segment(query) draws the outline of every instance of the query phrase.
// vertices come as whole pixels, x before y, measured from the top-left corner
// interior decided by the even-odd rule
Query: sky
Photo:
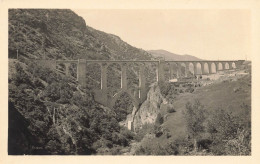
[[[251,33],[250,10],[234,9],[211,10],[201,9],[170,9],[166,10],[154,9],[77,9],[79,10],[72,10],[85,19],[86,25],[107,33],[115,34],[131,45],[146,50],[150,50],[163,49],[173,53],[182,55],[187,54],[192,55],[205,60],[243,60],[251,58],[251,42]]]

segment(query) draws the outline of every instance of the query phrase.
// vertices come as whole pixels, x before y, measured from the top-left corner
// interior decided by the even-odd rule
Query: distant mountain
[[[182,61],[192,60],[197,61],[202,59],[200,59],[194,56],[188,55],[180,55],[169,52],[165,50],[149,50],[146,52],[148,52],[154,56],[155,58],[162,57],[166,59],[164,60],[173,60],[180,61],[184,60]]]

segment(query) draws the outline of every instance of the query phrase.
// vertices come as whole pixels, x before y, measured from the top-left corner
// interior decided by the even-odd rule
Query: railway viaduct
[[[177,78],[190,76],[189,72],[193,71],[192,75],[200,75],[211,74],[226,70],[236,69],[240,67],[245,60],[211,61],[176,61],[154,60],[90,60],[81,59],[77,60],[47,60],[43,61],[45,66],[50,67],[53,69],[56,69],[56,65],[61,64],[65,64],[65,75],[70,76],[69,68],[71,64],[77,64],[77,80],[81,86],[86,86],[86,66],[90,64],[98,64],[101,69],[101,77],[100,88],[94,91],[94,97],[97,102],[105,106],[112,108],[119,97],[124,93],[128,94],[132,100],[134,106],[138,109],[141,103],[146,100],[147,93],[145,84],[146,78],[144,71],[145,63],[154,63],[156,66],[156,78],[158,83],[165,82],[165,68],[167,67],[170,74],[170,79],[172,79],[173,75],[177,75]],[[118,93],[109,98],[108,94],[107,77],[107,70],[108,66],[115,63],[121,67],[121,88]],[[127,76],[126,72],[127,68],[131,63],[138,64],[139,68],[139,81],[138,94],[133,95],[128,88],[127,83]],[[180,69],[185,68],[184,74]]]

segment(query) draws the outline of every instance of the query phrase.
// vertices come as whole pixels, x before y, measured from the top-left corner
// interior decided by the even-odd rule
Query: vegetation
[[[166,133],[164,133],[160,136],[156,136],[156,131],[149,130],[150,135],[155,135],[155,137],[161,137],[157,138],[146,139],[142,138],[142,141],[140,145],[136,150],[136,155],[249,155],[251,154],[250,111],[250,107],[242,104],[241,108],[243,108],[244,112],[241,116],[235,116],[228,111],[221,109],[215,110],[214,113],[208,113],[203,106],[199,101],[195,101],[193,104],[189,102],[186,105],[186,111],[183,113],[187,123],[187,132],[188,136],[187,138],[173,139],[168,139],[166,143],[162,144],[162,140],[159,139],[164,137]],[[144,127],[148,127],[147,125]]]
[[[9,151],[10,154],[37,154],[40,148],[42,154],[91,154],[95,153],[100,154],[107,153],[105,149],[114,149],[117,147],[123,147],[128,146],[130,141],[133,137],[131,133],[120,127],[113,111],[106,111],[100,107],[94,102],[92,93],[87,88],[79,90],[71,80],[61,76],[44,67],[33,65],[29,65],[32,67],[23,67],[21,63],[16,63],[16,72],[9,84],[9,101],[11,110],[18,111],[29,124],[21,130],[21,133],[25,133],[24,142],[28,144],[26,149],[22,143],[15,143],[11,134],[9,142],[15,144],[16,149],[15,152]],[[28,141],[30,136],[38,140]],[[11,127],[17,123],[16,120],[13,120]],[[46,73],[48,73],[48,80],[46,77]]]
[[[80,58],[96,60],[119,59],[151,59],[151,55],[143,50],[134,47],[122,41],[119,37],[96,30],[90,27],[86,26],[85,21],[70,10],[61,10],[57,9],[49,10],[19,9],[10,9],[8,18],[9,26],[9,38],[8,43],[9,58],[17,58],[16,54],[18,49],[19,56],[19,60],[10,60],[9,67],[9,106],[11,124],[13,131],[17,131],[16,124],[20,122],[27,122],[19,130],[20,134],[14,133],[10,130],[9,137],[9,146],[17,149],[10,149],[9,154],[110,154],[121,154],[121,147],[126,147],[129,143],[131,139],[130,132],[128,133],[119,126],[119,121],[123,121],[133,108],[127,96],[123,96],[116,104],[114,111],[102,108],[93,100],[93,90],[100,86],[100,72],[97,66],[88,67],[87,82],[88,85],[84,88],[80,87],[76,81],[72,78],[67,78],[63,75],[46,68],[31,59],[76,59]],[[136,66],[128,70],[129,86],[138,86],[137,74],[138,67]],[[114,91],[118,82],[116,76],[112,76],[108,82],[108,87]],[[110,70],[112,75],[120,75],[120,68],[111,68]],[[76,65],[70,66],[70,72],[75,79]],[[64,71],[64,64],[56,66],[59,70]],[[16,135],[21,137],[18,143]],[[17,117],[21,118],[19,120],[11,119]]]
[[[100,74],[98,65],[88,67],[87,86],[82,88],[75,80],[76,66],[69,67],[73,77],[65,77],[62,73],[58,73],[42,66],[30,59],[76,59],[80,58],[91,59],[151,59],[150,55],[144,51],[131,46],[122,41],[119,37],[101,32],[86,26],[84,20],[69,10],[43,10],[9,9],[9,58],[16,58],[16,50],[19,50],[19,60],[9,60],[9,127],[8,154],[80,154],[84,155],[95,154],[104,154],[117,155],[124,154],[133,144],[138,144],[133,154],[140,155],[251,155],[251,111],[250,100],[251,78],[246,77],[236,81],[227,81],[211,88],[206,88],[206,98],[193,103],[187,102],[202,95],[198,89],[194,90],[193,85],[185,86],[174,83],[160,84],[161,93],[171,105],[178,96],[182,96],[180,101],[176,105],[167,108],[158,114],[154,124],[145,124],[134,133],[120,126],[120,122],[126,120],[128,114],[132,113],[133,105],[128,94],[122,94],[115,104],[114,109],[103,107],[96,103],[93,98],[93,89],[100,87]],[[108,87],[113,94],[120,86],[120,67],[110,66]],[[129,86],[138,86],[138,66],[134,65],[127,72]],[[147,86],[153,82],[155,70],[151,69],[152,65],[144,67],[147,78]],[[228,104],[232,101],[234,109],[229,109]],[[171,132],[173,128],[182,129],[175,133]],[[228,103],[222,106],[218,105],[220,101]],[[241,98],[246,102],[239,107]],[[63,70],[64,65],[58,65],[58,69]],[[186,137],[180,137],[179,133],[185,133]],[[170,119],[177,115],[177,119]],[[177,128],[173,126],[172,121]],[[224,90],[226,92],[218,92]]]
[[[163,113],[158,113],[155,123],[145,125],[135,133],[129,131],[125,128],[119,126],[119,121],[124,120],[127,114],[101,108],[94,102],[92,93],[89,87],[83,88],[78,88],[77,83],[72,80],[34,63],[27,66],[19,62],[15,66],[15,72],[9,80],[9,111],[10,123],[9,136],[10,134],[9,147],[9,154],[110,154],[117,155],[123,153],[124,148],[129,147],[131,142],[139,142],[140,146],[136,148],[135,155],[251,155],[251,107],[243,103],[238,110],[242,113],[234,113],[224,108],[215,109],[210,112],[197,100],[193,103],[186,103],[186,108],[183,112],[184,121],[187,127],[187,138],[172,139],[168,129],[164,125],[165,122]],[[168,85],[161,91],[166,95],[171,93],[170,89],[176,89]],[[167,108],[166,113],[171,114],[175,114],[175,108]],[[161,138],[167,138],[167,143],[160,144]],[[120,101],[117,103],[119,110],[124,103],[122,103],[120,107]],[[19,124],[19,130],[14,126]],[[17,139],[16,135],[24,137]],[[48,78],[44,78],[48,72]]]
[[[207,114],[205,108],[204,110],[204,105],[203,107],[197,99],[194,104],[191,104],[189,101],[186,105],[186,111],[184,111],[184,116],[187,123],[187,125],[188,137],[194,139],[194,144],[193,146],[196,152],[197,149],[197,140],[203,136],[199,135],[205,132],[205,128],[204,124],[206,117]]]

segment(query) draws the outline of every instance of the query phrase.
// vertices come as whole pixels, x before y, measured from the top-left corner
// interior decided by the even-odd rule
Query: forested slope
[[[129,144],[132,134],[122,127],[119,126],[119,121],[127,117],[127,110],[114,111],[108,108],[102,107],[94,101],[92,91],[96,85],[88,79],[86,88],[80,87],[77,82],[70,78],[41,66],[34,59],[77,59],[79,58],[100,60],[121,59],[149,59],[152,57],[146,52],[129,45],[116,36],[99,31],[87,26],[83,19],[70,10],[20,9],[9,9],[9,42],[8,46],[9,60],[9,154],[116,154],[120,154],[119,150]],[[89,69],[88,77],[94,77],[99,79],[98,74],[94,66]],[[114,86],[118,81],[116,74],[115,77],[110,79],[109,86]],[[117,67],[110,68],[113,73],[118,71]],[[131,69],[131,76],[135,77],[136,75],[133,69]],[[131,104],[124,105],[131,110]],[[117,109],[121,108],[120,104],[117,104]],[[16,59],[18,49],[19,59]]]

